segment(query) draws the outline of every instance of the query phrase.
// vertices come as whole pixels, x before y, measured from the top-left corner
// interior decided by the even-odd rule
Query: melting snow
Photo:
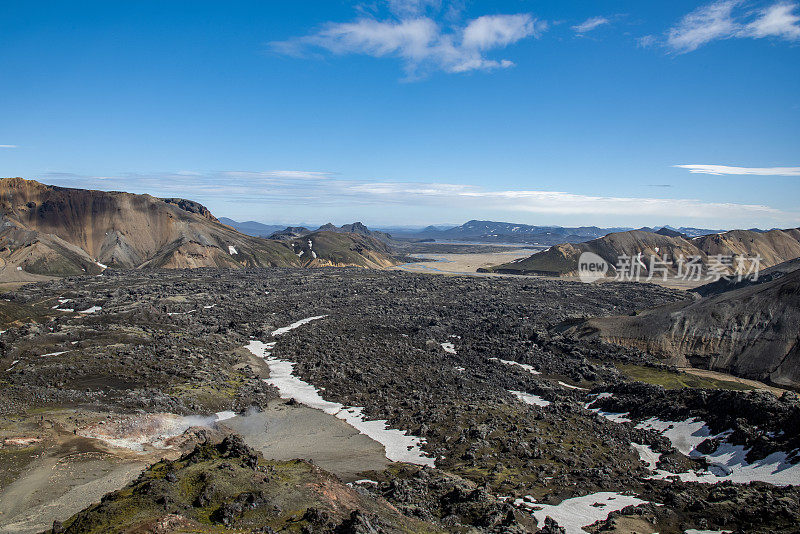
[[[447,342],[443,342],[445,343],[441,343],[441,346],[445,352],[452,354],[457,354],[457,352],[453,343]]]
[[[527,404],[542,407],[548,406],[552,403],[536,395],[531,394],[519,391],[509,390],[509,392],[516,397],[521,401]]]
[[[703,457],[710,465],[708,470],[687,472],[677,474],[659,469],[652,478],[663,479],[677,477],[684,481],[692,481],[706,483],[718,483],[726,481],[737,483],[748,483],[754,481],[760,481],[778,485],[800,485],[800,463],[792,464],[788,461],[789,454],[782,452],[776,452],[752,463],[747,463],[746,456],[749,450],[740,445],[733,445],[724,441],[712,454],[703,454],[696,450],[697,446],[708,438],[725,438],[731,431],[713,435],[705,422],[692,418],[680,422],[662,421],[656,418],[651,418],[637,425],[637,428],[654,429],[667,437],[675,448],[685,455],[696,458]]]
[[[777,485],[800,485],[800,464],[791,464],[788,460],[788,455],[783,452],[775,452],[762,459],[750,464],[745,458],[748,451],[743,446],[723,443],[716,451],[708,455],[702,455],[696,452],[692,456],[703,456],[710,464],[708,471],[691,471],[687,473],[674,474],[660,469],[652,478],[665,479],[676,476],[683,481],[691,481],[705,483],[718,483],[728,481],[736,483],[747,483],[755,481],[765,482]]]
[[[286,327],[279,328],[272,332],[272,336],[279,336],[284,334],[299,327],[309,323],[313,321],[321,319],[328,316],[326,315],[321,315],[302,319]]]
[[[61,351],[59,352],[54,352],[41,355],[41,357],[56,356],[63,354],[70,351]]]
[[[585,388],[580,387],[568,384],[564,382],[558,380],[558,384],[564,387],[571,389],[586,391],[588,390]]]
[[[238,252],[234,246],[230,245],[228,247],[229,253],[230,255],[234,255],[238,254]]]
[[[65,312],[74,312],[74,309],[62,309],[58,307],[62,305],[72,301],[72,299],[63,299],[59,298],[58,301],[60,303],[52,307],[52,309]]]
[[[18,360],[13,360],[10,366],[6,371],[7,372],[11,371],[15,365],[20,361]]]
[[[497,358],[489,358],[490,361],[498,361],[502,363],[507,365],[518,366],[534,375],[538,375],[542,373],[536,370],[533,366],[527,364],[523,364],[515,361],[505,360]]]
[[[647,464],[648,469],[654,471],[662,453],[655,453],[649,445],[631,443],[631,447],[637,452],[641,461]]]
[[[237,415],[235,412],[231,411],[220,411],[215,414],[216,420],[217,422],[222,421],[233,418]]]
[[[102,308],[101,306],[93,306],[89,308],[88,309],[79,311],[79,313],[86,314],[90,314],[95,313],[103,309]],[[68,310],[64,310],[62,311],[66,311]],[[74,310],[70,310],[68,311],[72,311]]]
[[[591,410],[595,412],[599,415],[613,422],[618,423],[622,423],[631,422],[632,420],[626,416],[629,414],[627,412],[623,413],[606,412],[598,409]]]
[[[636,425],[636,428],[654,430],[659,432],[670,440],[673,446],[684,455],[690,455],[698,445],[711,436],[711,432],[704,421],[693,418],[691,418],[681,422],[663,421],[656,418],[650,418]]]
[[[99,262],[95,262],[96,264],[97,265],[103,269],[107,269],[108,267],[107,265],[103,264],[98,261]]]
[[[596,522],[607,519],[611,512],[617,511],[629,506],[637,506],[648,502],[635,497],[613,492],[600,492],[584,496],[567,499],[556,505],[547,505],[538,503],[522,502],[521,505],[531,510],[540,528],[544,526],[545,518],[549,516],[565,529],[567,534],[586,534],[583,528]]]
[[[584,405],[585,408],[615,423],[624,423],[633,421],[627,417],[629,412],[619,413],[603,411],[598,408],[590,408],[597,400],[613,397],[612,393],[607,392],[603,392],[598,394],[589,396],[594,396],[596,397]]]
[[[304,405],[317,409],[343,420],[360,432],[383,445],[389,460],[433,467],[436,460],[425,456],[420,447],[425,441],[421,438],[409,435],[404,431],[388,428],[386,420],[366,420],[361,407],[346,407],[342,404],[324,400],[316,387],[299,379],[292,374],[294,363],[271,357],[269,352],[275,345],[253,340],[246,346],[255,356],[264,358],[270,369],[270,378],[265,381],[278,389],[282,398],[292,398]],[[291,326],[295,328],[306,323],[298,322]]]

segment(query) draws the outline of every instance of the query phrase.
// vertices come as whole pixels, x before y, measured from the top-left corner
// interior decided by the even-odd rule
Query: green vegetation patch
[[[716,389],[739,390],[743,391],[757,389],[752,386],[737,382],[698,376],[687,373],[666,370],[653,367],[630,364],[615,364],[616,368],[628,378],[645,383],[662,386],[667,389],[697,388],[702,389]]]

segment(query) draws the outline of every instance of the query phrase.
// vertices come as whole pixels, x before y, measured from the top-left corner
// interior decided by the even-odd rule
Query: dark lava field
[[[106,272],[102,276],[76,277],[26,286],[4,295],[0,311],[8,327],[0,337],[0,430],[7,444],[0,449],[0,501],[36,460],[58,454],[43,428],[60,428],[76,437],[108,415],[170,414],[207,417],[219,412],[254,413],[276,403],[297,404],[269,383],[270,367],[245,348],[252,340],[274,343],[271,358],[294,363],[293,376],[315,387],[324,400],[362,408],[364,416],[423,439],[422,453],[435,461],[435,468],[392,461],[382,470],[365,469],[357,482],[338,479],[309,464],[277,464],[240,444],[211,447],[226,434],[224,423],[192,426],[174,459],[154,465],[146,473],[100,505],[66,508],[52,532],[537,532],[683,532],[690,529],[741,532],[799,532],[800,492],[797,486],[714,470],[722,478],[714,483],[679,480],[677,474],[708,469],[710,455],[723,446],[745,453],[748,465],[780,458],[787,473],[797,473],[800,426],[800,399],[792,392],[776,395],[723,380],[699,378],[692,388],[674,387],[677,372],[638,350],[569,337],[570,327],[590,317],[633,314],[647,308],[688,298],[686,293],[649,284],[629,283],[586,284],[552,280],[418,275],[404,272],[333,268]],[[355,495],[312,504],[280,502],[273,483],[289,476],[322,477],[342,495]],[[559,502],[606,492],[634,498],[641,504],[610,508],[598,522],[579,510],[565,523]],[[667,432],[638,424],[651,419],[675,422],[702,421],[709,439],[699,439],[688,456]],[[216,472],[233,462],[227,490],[214,493],[202,465]],[[14,448],[7,439],[20,434],[40,436],[40,441]],[[276,337],[271,333],[304,318],[321,317]],[[21,513],[17,507],[0,516],[0,532],[10,532],[10,516]],[[253,486],[242,469],[252,469],[263,477]],[[652,454],[652,466],[632,443]],[[101,454],[114,453],[105,443]]]

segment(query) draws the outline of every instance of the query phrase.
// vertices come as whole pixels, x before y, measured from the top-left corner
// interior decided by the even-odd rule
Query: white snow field
[[[542,407],[550,406],[551,402],[546,400],[539,396],[532,394],[524,392],[519,391],[509,390],[509,392],[516,397],[521,401],[527,404]]]
[[[592,404],[597,400],[604,398],[608,398],[613,395],[610,393],[604,392],[596,395],[594,399],[586,404],[584,407],[589,410],[615,423],[620,423],[631,422],[631,419],[626,416],[630,415],[627,412],[623,413],[608,412],[600,410],[599,408],[591,408]]]
[[[660,456],[645,445],[631,443],[632,448],[638,453],[640,458],[654,474],[649,478],[670,480],[674,476],[685,482],[719,483],[727,481],[738,483],[746,483],[757,481],[783,486],[788,485],[800,486],[800,463],[793,464],[789,462],[792,452],[775,452],[760,460],[750,463],[745,459],[749,450],[739,445],[733,445],[724,441],[731,431],[713,434],[705,422],[696,418],[690,418],[683,421],[666,421],[653,417],[636,424],[636,428],[654,430],[668,438],[673,446],[681,453],[692,458],[705,458],[710,465],[708,470],[691,471],[686,473],[673,473],[655,468]],[[614,422],[619,423],[631,422],[626,413],[610,413],[590,408],[597,399],[610,397],[611,393],[601,393],[584,407]],[[722,440],[721,444],[712,454],[704,454],[696,449],[707,438],[716,438]]]
[[[640,460],[647,464],[648,469],[652,471],[656,471],[656,466],[662,453],[655,453],[649,445],[631,443],[631,447],[638,453]]]
[[[740,445],[733,445],[724,441],[712,454],[704,454],[696,450],[697,446],[710,437],[724,439],[731,431],[724,432],[714,435],[704,421],[693,418],[677,422],[660,420],[656,418],[651,418],[638,424],[637,428],[653,429],[667,437],[675,448],[685,455],[695,458],[703,457],[710,463],[709,469],[677,474],[662,470],[656,471],[652,478],[665,479],[676,477],[684,481],[692,481],[706,483],[718,483],[728,481],[736,483],[746,483],[757,481],[780,485],[800,485],[800,463],[792,464],[788,461],[790,454],[783,452],[775,452],[760,460],[750,463],[745,459],[749,450]]]
[[[678,422],[670,421],[663,421],[656,418],[650,418],[636,425],[636,428],[645,429],[649,429],[657,431],[669,439],[673,446],[684,455],[690,455],[696,448],[701,443],[711,436],[711,432],[704,421],[693,418]]]
[[[567,534],[587,534],[583,528],[608,518],[609,514],[629,506],[637,506],[649,502],[636,497],[613,492],[600,492],[584,496],[567,499],[556,505],[549,505],[532,502],[522,502],[522,506],[529,508],[536,519],[539,529],[544,526],[545,518],[549,516],[565,529]]]
[[[299,320],[286,327],[279,328],[272,332],[272,336],[279,336],[284,334],[299,327],[309,323],[313,321],[321,319],[328,316],[326,315],[320,315]]]
[[[502,363],[506,365],[517,366],[529,372],[534,375],[542,374],[532,366],[527,364],[523,364],[515,361],[505,360],[493,357],[488,359],[491,361],[497,361]]]

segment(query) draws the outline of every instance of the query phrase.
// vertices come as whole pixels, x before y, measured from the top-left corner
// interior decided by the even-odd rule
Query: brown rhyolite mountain
[[[669,305],[633,315],[590,319],[573,330],[580,337],[599,337],[606,341],[640,349],[665,359],[670,364],[714,370],[784,386],[800,389],[800,269],[797,261],[790,261],[767,270],[763,283],[734,284],[730,290],[710,293],[708,297]]]
[[[174,198],[161,199],[147,195],[56,187],[20,178],[0,179],[0,258],[4,261],[2,270],[51,275],[89,274],[101,272],[105,267],[130,268],[164,268],[293,266],[352,265],[366,267],[384,267],[396,264],[384,243],[366,236],[345,233],[333,234],[322,232],[309,234],[300,239],[281,242],[244,235],[218,221],[207,208],[194,201]],[[301,254],[301,250],[313,248],[315,253]]]
[[[613,233],[584,243],[568,243],[557,245],[524,259],[496,266],[485,270],[510,274],[539,274],[557,276],[565,276],[577,274],[579,256],[584,252],[591,252],[603,258],[609,265],[608,276],[614,276],[619,256],[635,256],[641,252],[645,265],[649,265],[649,257],[666,258],[671,262],[682,256],[686,259],[696,255],[706,267],[714,256],[742,256],[748,258],[761,256],[761,268],[773,266],[800,256],[800,228],[762,232],[747,230],[736,230],[689,239],[679,236],[673,236],[639,230]],[[674,274],[676,269],[673,262],[670,272]],[[749,262],[745,262],[745,268],[749,267]]]

